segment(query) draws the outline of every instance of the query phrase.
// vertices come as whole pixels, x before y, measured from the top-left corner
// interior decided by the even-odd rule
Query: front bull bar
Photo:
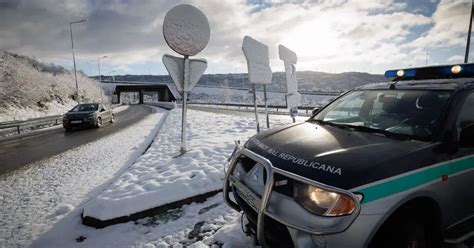
[[[225,172],[225,180],[223,190],[224,200],[230,207],[239,212],[242,210],[239,205],[232,200],[229,195],[231,187],[231,181],[237,179],[233,174],[237,165],[237,161],[242,154],[262,165],[265,169],[267,175],[263,193],[261,197],[260,204],[257,203],[257,241],[264,247],[266,247],[264,233],[264,218],[266,214],[272,217],[276,220],[285,225],[302,231],[317,235],[338,233],[346,230],[359,214],[361,209],[360,200],[356,195],[351,192],[316,182],[311,180],[274,167],[269,160],[251,151],[244,148],[239,141],[235,141],[235,149],[228,161],[228,168]],[[349,196],[353,199],[356,204],[356,208],[354,210],[346,220],[332,231],[324,232],[317,231],[303,227],[293,225],[267,213],[267,209],[274,186],[274,173],[276,172],[282,175],[287,176],[293,179],[331,191]]]

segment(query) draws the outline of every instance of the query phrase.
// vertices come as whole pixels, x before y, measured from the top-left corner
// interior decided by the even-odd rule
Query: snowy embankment
[[[140,156],[155,136],[161,123],[168,111],[157,109],[155,113],[127,128],[98,140],[67,151],[49,158],[33,163],[13,172],[0,176],[0,186],[2,190],[0,197],[2,204],[0,211],[0,247],[22,247],[27,246],[41,234],[47,231],[76,208],[81,208],[85,201],[98,194]]]
[[[78,103],[72,100],[68,100],[68,101],[61,103],[54,101],[45,103],[43,108],[23,107],[8,107],[0,111],[0,122],[24,120],[41,117],[52,116],[57,115],[61,115],[65,113],[74,107]]]
[[[76,82],[73,73],[60,66],[42,63],[33,58],[6,52],[2,52],[0,63],[0,122],[19,120],[23,120],[31,118],[63,114],[73,107],[78,102],[97,102],[101,97],[101,89],[98,81],[89,78],[81,72],[77,72],[77,83],[79,86],[79,93],[80,99],[76,99]]]
[[[104,191],[85,205],[84,214],[103,220],[127,215],[222,188],[224,175],[223,167],[234,146],[234,140],[239,139],[245,140],[255,134],[255,123],[254,118],[211,113],[191,110],[188,113],[188,152],[179,157],[180,123],[180,108],[171,111],[155,141],[144,155]],[[226,206],[222,199],[222,194],[218,194],[201,203],[194,203],[151,217],[132,222],[110,226],[102,229],[97,229],[81,225],[81,210],[77,209],[34,244],[41,247],[62,246],[82,246],[87,247],[118,246],[134,246],[167,247],[171,245],[190,245],[196,242],[195,246],[238,242],[236,246],[248,246],[252,243],[240,230],[240,215]],[[290,123],[291,119],[285,116],[271,116],[272,126]],[[306,120],[299,117],[298,121]]]

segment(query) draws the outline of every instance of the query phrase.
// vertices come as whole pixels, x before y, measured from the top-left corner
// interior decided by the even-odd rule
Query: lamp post
[[[101,57],[97,58],[98,69],[99,77],[99,84],[101,92],[101,103],[103,100],[103,96],[102,92],[101,79],[100,64],[100,59],[104,59],[108,57],[106,56]]]
[[[76,97],[78,104],[79,102],[79,97],[78,84],[77,79],[76,66],[74,50],[73,34],[72,29],[72,24],[80,23],[89,21],[87,20],[89,19],[82,19],[82,20],[70,22],[70,31],[71,39],[72,51],[73,59],[74,73],[76,88]]]
[[[466,48],[465,52],[464,63],[468,63],[469,54],[470,44],[470,40],[472,25],[472,20],[474,13],[474,0],[473,0],[471,4],[471,10],[469,24],[467,40]]]

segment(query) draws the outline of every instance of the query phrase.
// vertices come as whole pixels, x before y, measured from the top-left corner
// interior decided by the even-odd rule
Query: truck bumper
[[[236,148],[228,162],[223,192],[225,202],[236,211],[243,211],[249,221],[249,226],[253,231],[260,245],[265,247],[270,246],[267,241],[287,234],[294,246],[299,247],[364,247],[371,237],[371,231],[381,216],[359,216],[361,208],[359,198],[351,192],[319,183],[274,167],[269,160],[243,147],[236,141]],[[275,191],[276,179],[282,177],[309,184],[331,191],[348,195],[356,202],[356,208],[351,214],[342,216],[330,217],[315,215],[306,210],[292,198]],[[242,156],[254,161],[265,169],[265,181],[258,190],[247,186],[242,178],[243,171],[239,169],[239,160]]]

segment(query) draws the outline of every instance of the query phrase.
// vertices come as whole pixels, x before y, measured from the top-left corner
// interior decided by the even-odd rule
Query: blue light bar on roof
[[[390,78],[394,78],[394,80],[409,80],[432,79],[455,78],[465,78],[474,77],[474,62],[469,64],[447,65],[439,66],[435,66],[415,68],[403,69],[393,70],[389,70],[385,72],[385,77]]]
[[[416,73],[416,70],[414,69],[401,69],[397,70],[389,70],[385,72],[385,77],[389,78],[396,77],[415,77]]]

